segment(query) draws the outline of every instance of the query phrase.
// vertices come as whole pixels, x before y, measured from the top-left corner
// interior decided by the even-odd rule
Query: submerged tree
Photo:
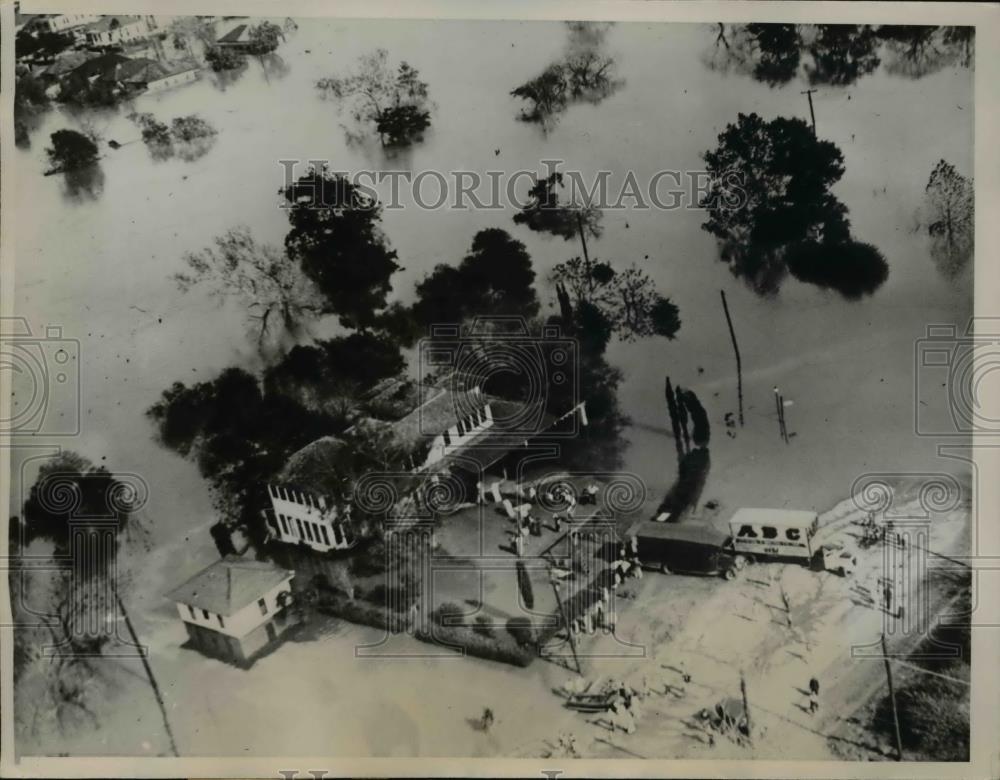
[[[46,94],[44,85],[27,71],[17,74],[15,85],[13,114],[14,118],[15,142],[20,147],[29,146],[29,133],[38,123],[39,117],[50,108],[51,102]]]
[[[974,186],[972,180],[961,175],[954,166],[941,159],[932,171],[925,189],[925,207],[928,233],[932,241],[932,255],[941,272],[948,277],[955,277],[965,268],[973,254],[974,246]]]
[[[577,103],[597,104],[618,90],[625,83],[617,76],[615,60],[603,52],[603,43],[610,24],[583,22],[567,22],[568,40],[565,54],[562,59],[549,65],[537,76],[512,90],[510,94],[527,102],[519,115],[520,120],[539,124],[546,128],[552,125],[570,105]]]
[[[788,270],[786,252],[796,246],[796,271],[800,278],[853,295],[854,290],[872,291],[884,278],[880,254],[848,245],[851,241],[847,209],[830,190],[844,173],[842,152],[831,142],[818,139],[803,120],[779,118],[767,122],[755,114],[739,115],[736,124],[730,124],[719,137],[719,147],[704,154],[710,178],[710,190],[701,203],[710,216],[701,227],[719,239],[721,259],[729,264],[731,271],[761,295],[776,294]],[[819,253],[810,262],[804,258],[809,252]],[[847,277],[856,275],[855,284]]]
[[[390,278],[398,268],[396,252],[388,248],[380,228],[381,206],[352,184],[346,177],[331,173],[325,168],[313,168],[282,192],[289,205],[287,212],[291,229],[284,240],[289,256],[301,264],[302,269],[326,298],[328,310],[339,315],[344,326],[354,328],[370,326],[377,322],[376,312],[384,307],[391,287]]]
[[[304,274],[298,263],[274,247],[256,243],[247,227],[242,226],[230,230],[215,240],[215,245],[195,253],[187,253],[184,257],[188,270],[173,277],[184,292],[200,287],[219,300],[234,298],[256,324],[257,344],[260,349],[270,340],[297,335],[308,320],[317,316],[323,311],[323,301],[314,285]]]
[[[440,264],[416,286],[417,300],[412,309],[414,320],[423,331],[435,323],[462,322],[472,318],[501,315],[517,315],[529,318],[538,314],[539,304],[533,285],[535,276],[530,257],[523,243],[514,239],[504,230],[496,228],[479,231],[475,236],[469,252],[457,266]]]
[[[798,74],[802,56],[803,43],[799,26],[791,24],[730,24],[718,23],[715,27],[716,35],[713,48],[706,59],[708,66],[724,73],[733,71],[747,75],[772,87],[788,83]]]
[[[879,48],[880,42],[873,27],[866,25],[819,25],[809,48],[813,63],[805,68],[811,84],[828,84],[838,86],[853,84],[860,78],[873,72],[880,65]]]
[[[886,72],[912,78],[919,78],[953,65],[970,67],[975,27],[943,27],[916,25],[883,25],[878,28],[876,34],[883,41],[888,57],[886,64]]]
[[[53,132],[50,137],[51,147],[45,150],[53,171],[72,171],[93,165],[98,160],[98,148],[93,139],[82,133],[72,130],[64,129]]]
[[[418,71],[404,61],[394,68],[389,65],[388,52],[382,48],[361,57],[357,70],[343,77],[330,77],[319,80],[316,85],[324,97],[335,99],[340,104],[349,102],[354,120],[358,123],[371,125],[377,133],[383,147],[396,147],[407,146],[422,139],[422,134],[430,125],[431,107],[427,83],[420,80]]]
[[[286,395],[263,392],[256,377],[238,368],[228,368],[213,380],[188,387],[177,381],[146,413],[156,427],[157,437],[162,445],[195,462],[200,472],[210,483],[216,509],[227,523],[243,526],[249,538],[259,549],[268,533],[260,513],[271,504],[266,487],[281,471],[290,456],[314,440],[341,432],[341,421],[324,413],[310,410]]]

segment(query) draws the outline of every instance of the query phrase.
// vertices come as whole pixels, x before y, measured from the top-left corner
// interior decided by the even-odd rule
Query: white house
[[[354,546],[357,540],[343,523],[339,521],[334,508],[328,505],[323,497],[316,497],[301,491],[278,485],[269,485],[268,489],[274,513],[268,517],[268,524],[274,537],[279,541],[292,544],[304,544],[317,551],[345,550]]]
[[[65,32],[70,30],[97,22],[102,18],[98,15],[90,14],[61,14],[48,16],[45,20],[51,33],[58,33]]]
[[[494,419],[491,403],[482,393],[478,386],[466,391],[455,391],[448,389],[440,389],[415,409],[392,425],[393,432],[399,441],[415,445],[421,441],[429,443],[425,457],[413,463],[414,470],[421,471],[431,469],[449,454],[460,451],[494,427]]]
[[[251,664],[255,658],[278,641],[282,634],[296,623],[287,609],[291,601],[291,582],[295,573],[268,562],[243,559],[237,556],[228,556],[201,571],[169,593],[166,597],[174,601],[192,644],[206,654],[243,666]]]
[[[85,31],[87,43],[92,46],[109,46],[144,39],[150,34],[150,23],[148,18],[143,16],[102,16],[95,22],[89,25]]]

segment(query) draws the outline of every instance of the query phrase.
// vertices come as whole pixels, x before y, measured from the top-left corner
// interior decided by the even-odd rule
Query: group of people
[[[621,545],[618,557],[614,564],[614,588],[618,588],[627,577],[642,579],[642,567],[639,559],[637,538],[633,535],[629,537],[627,543]]]
[[[616,624],[616,612],[611,597],[611,592],[607,587],[603,587],[601,597],[595,601],[579,615],[573,616],[570,622],[570,630],[575,634],[585,633],[592,635],[597,628],[602,628],[609,633],[614,633]]]

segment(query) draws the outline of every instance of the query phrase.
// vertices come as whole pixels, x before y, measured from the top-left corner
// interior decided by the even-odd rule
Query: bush
[[[128,116],[141,130],[142,139],[147,145],[158,146],[169,146],[171,142],[170,128],[164,123],[158,121],[151,113],[145,112],[143,113],[133,113]]]
[[[195,114],[189,116],[174,118],[171,127],[171,132],[176,141],[189,142],[211,137],[217,134],[217,130],[206,121]]]
[[[485,637],[495,637],[496,633],[491,623],[491,619],[484,615],[478,615],[475,620],[475,624],[472,629],[478,635]]]
[[[445,627],[456,627],[457,619],[464,615],[464,610],[457,604],[450,602],[446,602],[432,612],[432,618],[437,625]]]
[[[461,626],[444,626],[436,625],[431,636],[418,631],[417,635],[421,640],[460,648],[468,655],[523,667],[528,666],[537,655],[533,648],[527,649],[520,646],[505,635],[487,636],[476,630]]]
[[[51,134],[50,139],[52,146],[46,150],[50,162],[55,170],[71,170],[84,167],[94,163],[98,157],[98,149],[93,140],[81,133],[71,130],[63,129]]]
[[[857,299],[878,289],[888,278],[889,269],[886,260],[879,250],[870,244],[853,241],[835,243],[802,242],[789,248],[786,255],[786,264],[793,276],[800,281],[837,291],[847,299]]]
[[[351,575],[357,577],[364,577],[384,572],[386,568],[386,548],[383,539],[374,539],[367,543],[355,553],[350,562],[349,569]]]
[[[906,759],[942,761],[969,761],[969,689],[937,678],[921,676],[897,690],[897,703],[903,747],[909,754]],[[877,705],[873,720],[878,731],[888,737],[894,732],[891,703],[886,696]]]
[[[386,608],[396,612],[406,612],[413,602],[413,591],[405,587],[388,587],[382,583],[378,583],[360,597],[374,605]]]
[[[529,618],[517,616],[510,619],[507,624],[507,630],[520,647],[524,647],[533,646],[536,641],[535,631],[532,623]]]
[[[206,61],[215,72],[234,70],[238,69],[246,65],[246,60],[244,56],[228,48],[212,47],[206,51],[205,56]]]

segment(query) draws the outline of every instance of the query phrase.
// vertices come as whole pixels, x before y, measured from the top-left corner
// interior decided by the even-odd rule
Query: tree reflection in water
[[[972,67],[975,30],[971,27],[836,25],[749,24],[717,24],[711,26],[712,41],[703,57],[704,63],[713,70],[748,76],[773,87],[783,85],[802,75],[813,85],[849,86],[882,66],[891,75],[919,78],[951,66]]]
[[[104,173],[100,165],[95,163],[84,167],[68,170],[63,174],[64,180],[63,196],[69,202],[79,203],[96,200],[103,192],[105,177]]]

